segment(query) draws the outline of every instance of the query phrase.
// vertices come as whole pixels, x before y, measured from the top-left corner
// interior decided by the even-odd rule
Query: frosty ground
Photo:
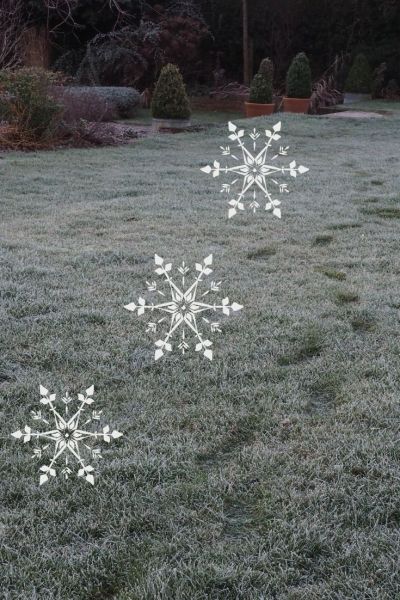
[[[1,162],[0,398],[1,432],[0,586],[5,599],[234,600],[394,599],[400,592],[399,309],[400,190],[399,155],[400,111],[377,120],[360,120],[282,115],[283,138],[292,156],[311,170],[291,183],[292,192],[283,197],[281,221],[262,211],[227,218],[227,198],[219,192],[220,184],[199,170],[220,154],[219,146],[227,144],[227,128],[223,123],[199,132],[151,137],[126,147],[3,155]],[[223,281],[224,292],[245,307],[223,323],[223,333],[214,336],[214,358],[212,363],[197,353],[173,354],[154,363],[154,338],[146,332],[145,322],[122,308],[139,298],[153,274],[155,252],[174,263],[192,265],[213,253],[215,277]],[[78,478],[52,480],[39,488],[37,460],[31,458],[32,449],[9,436],[29,421],[30,411],[39,408],[39,382],[61,396],[66,389],[72,396],[94,384],[96,402],[108,422],[125,436],[104,449],[95,487]],[[277,117],[242,122],[246,127],[273,125]]]

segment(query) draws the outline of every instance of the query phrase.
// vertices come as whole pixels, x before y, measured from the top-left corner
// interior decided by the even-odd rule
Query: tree
[[[308,98],[311,96],[312,88],[311,72],[309,62],[305,53],[301,52],[296,55],[293,59],[287,74],[286,83],[286,90],[288,98]]]
[[[248,5],[248,0],[242,0],[243,24],[243,80],[245,85],[250,85],[250,67],[249,44],[249,34]]]
[[[17,67],[21,60],[20,51],[20,44],[22,35],[24,30],[25,22],[23,11],[23,4],[22,0],[2,0],[0,7],[0,69]]]
[[[182,76],[176,65],[168,64],[162,70],[154,91],[151,107],[153,118],[179,119],[188,119],[191,113],[190,106]]]

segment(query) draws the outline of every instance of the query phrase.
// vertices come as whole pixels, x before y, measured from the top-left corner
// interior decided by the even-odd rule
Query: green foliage
[[[142,89],[153,85],[152,77],[158,72],[160,56],[167,62],[178,64],[187,82],[191,79],[206,81],[210,71],[211,58],[210,51],[217,52],[225,70],[234,79],[239,79],[242,62],[242,16],[239,3],[228,0],[161,0],[146,3],[138,0],[53,0],[51,11],[46,8],[50,0],[20,0],[29,22],[48,25],[55,36],[54,45],[60,56],[75,48],[84,53],[86,44],[98,34],[116,32],[127,23],[132,33],[141,27],[141,22],[154,23],[161,33],[155,46],[146,34],[139,44],[138,53],[148,62],[140,79],[131,79],[131,70],[136,78],[142,69],[139,56],[133,56],[134,63],[131,67],[130,44],[123,42],[122,47],[107,64],[106,56],[115,44],[104,44],[104,49],[93,48],[93,54],[100,54],[98,67],[101,75],[104,69],[106,78],[96,82],[105,85],[138,85]],[[400,79],[400,3],[394,0],[332,0],[325,2],[314,0],[291,0],[287,3],[280,0],[253,0],[249,5],[249,17],[255,60],[259,61],[264,55],[267,39],[270,54],[275,58],[275,74],[280,81],[293,55],[301,48],[312,58],[314,74],[322,75],[332,63],[333,59],[345,49],[351,52],[365,51],[373,67],[385,61],[389,70],[385,82],[392,78]],[[72,74],[76,72],[78,58],[69,54],[61,59],[60,67]],[[201,22],[198,7],[202,9],[204,19],[212,34],[214,41],[201,34]],[[357,29],[354,33],[354,15],[357,15]],[[121,6],[124,14],[118,15],[117,5]],[[67,8],[71,8],[71,18],[67,18]],[[340,90],[344,85],[344,77],[340,82]],[[149,9],[149,5],[157,6],[156,10]],[[123,79],[116,80],[122,72]],[[89,82],[81,80],[82,85]]]
[[[301,52],[294,57],[288,71],[286,79],[286,88],[287,96],[291,98],[310,98],[312,90],[311,71],[308,58],[305,53]]]
[[[345,85],[345,91],[352,93],[362,93],[367,94],[371,92],[372,80],[372,72],[368,61],[365,55],[360,52],[356,57],[350,70]]]
[[[130,87],[98,86],[73,86],[66,88],[68,95],[73,96],[77,99],[81,98],[86,102],[91,99],[95,102],[99,100],[108,108],[107,112],[112,114],[116,118],[130,118],[135,116],[140,100],[140,93],[135,89]]]
[[[0,113],[10,124],[14,126],[19,136],[27,141],[40,141],[51,135],[56,125],[61,112],[61,107],[50,95],[50,86],[57,80],[57,75],[49,73],[42,69],[24,68],[13,72],[4,70],[0,72]]]
[[[385,98],[390,99],[398,99],[400,96],[400,88],[399,84],[396,79],[390,79],[385,89]]]
[[[178,119],[186,119],[190,117],[191,111],[189,102],[182,76],[177,66],[172,64],[168,64],[162,68],[161,73],[155,88],[151,105],[152,115],[155,118]]]
[[[272,60],[268,57],[263,59],[262,58],[259,68],[258,73],[264,76],[273,84],[274,78],[274,64]]]
[[[272,104],[272,86],[271,81],[268,76],[259,73],[254,76],[250,88],[250,96],[249,100],[251,103],[268,104]]]
[[[77,81],[83,85],[114,86],[118,85],[127,86],[135,85],[152,66],[143,54],[141,47],[145,39],[148,46],[149,54],[154,53],[158,43],[158,35],[154,28],[142,24],[136,29],[125,28],[105,34],[98,34],[88,42],[84,56],[76,72]]]
[[[372,79],[371,88],[371,94],[374,99],[383,97],[383,91],[385,79],[386,78],[387,66],[385,62],[383,62],[374,70]]]
[[[65,52],[54,62],[52,66],[52,70],[62,72],[70,76],[75,76],[80,64],[84,58],[85,52],[84,48],[80,48],[78,49],[70,49]]]

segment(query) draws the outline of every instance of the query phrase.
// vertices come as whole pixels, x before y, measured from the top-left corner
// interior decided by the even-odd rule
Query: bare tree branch
[[[25,23],[23,15],[23,0],[2,0],[0,6],[0,68],[12,68],[17,66],[21,63],[20,48],[21,39],[24,29]]]
[[[44,6],[47,12],[47,29],[49,33],[53,33],[67,23],[76,28],[80,26],[76,21],[74,17],[75,11],[84,4],[83,0],[43,0]],[[113,29],[117,29],[123,23],[129,20],[130,16],[128,12],[123,9],[120,4],[120,0],[108,0],[108,6],[112,13],[116,14],[116,17]]]
[[[66,23],[76,24],[73,16],[73,12],[77,7],[79,3],[79,0],[44,0],[45,7],[47,11],[47,30],[49,33],[55,31]],[[50,23],[55,23],[54,25],[50,26]]]

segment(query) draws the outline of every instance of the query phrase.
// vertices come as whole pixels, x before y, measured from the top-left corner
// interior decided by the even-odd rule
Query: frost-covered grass
[[[126,147],[4,155],[1,164],[0,395],[1,459],[0,512],[0,585],[2,599],[119,600],[290,600],[351,599],[392,600],[400,595],[399,309],[399,228],[400,224],[399,117],[362,121],[283,115],[283,136],[295,157],[311,171],[291,183],[292,193],[283,198],[282,221],[265,214],[245,214],[228,221],[226,199],[219,191],[219,183],[199,170],[218,155],[220,145],[228,143],[223,125],[204,132],[148,138]],[[225,320],[222,334],[215,339],[213,363],[194,352],[153,363],[153,338],[145,333],[145,322],[122,308],[138,298],[152,274],[154,252],[177,263],[184,260],[190,265],[213,252],[216,278],[223,280],[225,293],[245,306],[237,317]],[[67,388],[72,396],[94,383],[96,404],[110,424],[126,435],[105,448],[95,488],[80,479],[54,480],[38,488],[38,461],[31,459],[33,444],[23,445],[9,435],[30,421],[30,411],[39,407],[39,382],[61,395]],[[266,125],[262,118],[245,125]]]
[[[365,100],[345,106],[350,110],[382,111],[400,111],[400,101],[390,100],[374,100]]]
[[[204,111],[196,110],[192,112],[191,119],[191,124],[197,126],[209,125],[217,123],[225,123],[230,120],[243,118],[243,114],[238,112]],[[126,122],[134,124],[146,124],[150,125],[152,121],[151,110],[140,108],[134,118],[125,119]]]

